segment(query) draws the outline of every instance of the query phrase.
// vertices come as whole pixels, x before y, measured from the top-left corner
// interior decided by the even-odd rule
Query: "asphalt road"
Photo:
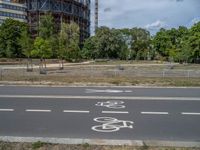
[[[68,87],[64,88],[52,87],[30,87],[0,86],[0,136],[39,137],[67,138],[108,139],[131,140],[153,140],[176,141],[200,141],[200,88],[125,88],[121,87],[117,88],[100,87]]]

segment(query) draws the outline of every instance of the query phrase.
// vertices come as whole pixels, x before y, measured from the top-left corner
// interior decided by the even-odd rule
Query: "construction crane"
[[[98,5],[98,0],[95,0],[95,34],[98,28],[98,7],[99,3]]]

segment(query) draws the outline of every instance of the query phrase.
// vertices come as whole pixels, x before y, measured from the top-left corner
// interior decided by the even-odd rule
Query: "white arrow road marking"
[[[141,114],[154,115],[168,115],[170,113],[166,112],[141,112]]]
[[[123,92],[127,93],[131,93],[133,91],[129,90],[126,90]]]
[[[63,110],[64,113],[90,113],[90,111],[77,110]]]
[[[180,114],[185,115],[200,115],[200,113],[190,112],[183,112]]]
[[[15,110],[13,109],[0,109],[0,111],[2,111],[3,113],[3,111],[7,112],[11,112]]]
[[[86,93],[130,93],[133,91],[129,90],[124,90],[126,91],[122,90],[116,90],[110,89],[102,90],[90,89],[86,89]]]
[[[129,114],[129,112],[125,111],[102,111],[103,114],[107,114],[105,113],[110,114]]]
[[[27,109],[24,111],[29,112],[51,112],[51,110],[46,110],[34,109]]]

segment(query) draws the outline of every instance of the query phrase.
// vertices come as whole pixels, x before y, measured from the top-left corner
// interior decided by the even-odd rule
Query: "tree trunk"
[[[33,72],[33,62],[31,57],[30,60],[31,58],[30,62],[31,60],[31,68]]]
[[[63,71],[64,67],[64,62],[62,57],[61,64],[61,68]]]
[[[44,60],[44,65],[46,71],[47,66],[46,65],[46,59],[42,59]]]

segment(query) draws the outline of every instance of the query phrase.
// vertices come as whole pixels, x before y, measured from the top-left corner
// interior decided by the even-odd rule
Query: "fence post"
[[[91,64],[90,71],[90,78],[93,78],[93,66]]]
[[[188,70],[187,75],[188,78],[190,78],[190,70]]]
[[[117,74],[117,70],[114,70],[114,75],[116,78]]]
[[[0,78],[2,82],[3,79],[3,69],[1,67],[0,72]]]
[[[163,70],[163,74],[162,75],[164,79],[165,76],[165,70]]]

